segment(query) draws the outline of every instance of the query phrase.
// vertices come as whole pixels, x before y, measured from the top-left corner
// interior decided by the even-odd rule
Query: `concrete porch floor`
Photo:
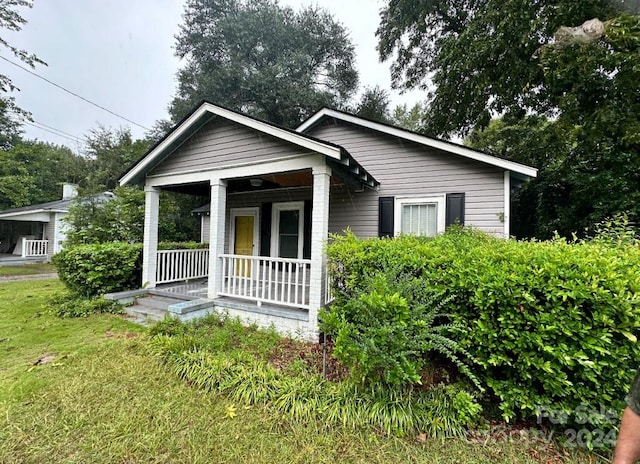
[[[261,305],[246,300],[227,297],[222,297],[211,300],[207,299],[207,279],[199,279],[194,281],[163,284],[151,289],[143,289],[106,295],[105,298],[119,301],[124,304],[131,304],[125,309],[137,322],[144,323],[160,320],[169,315],[184,321],[205,316],[213,311],[221,313],[225,312],[233,316],[238,316],[242,314],[253,315],[268,322],[270,318],[287,320],[305,323],[309,321],[308,310],[262,303]]]
[[[22,258],[24,257],[17,255],[4,253],[0,253],[0,266],[12,266],[28,264],[42,263],[47,262],[47,257]]]

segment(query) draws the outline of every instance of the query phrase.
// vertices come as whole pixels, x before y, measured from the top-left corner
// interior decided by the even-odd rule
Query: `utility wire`
[[[57,136],[62,137],[74,142],[79,143],[81,142],[81,140],[75,137],[68,136],[58,132],[46,128],[27,121],[23,121],[25,122],[23,123],[34,127],[41,130],[48,132]]]
[[[87,99],[76,93],[67,89],[64,87],[48,79],[13,61],[5,57],[0,56],[0,60],[1,59],[19,68],[60,89],[96,107],[113,115],[145,130],[149,131],[150,129],[135,122],[104,107]]]
[[[61,134],[60,135],[69,137],[75,139],[75,140],[80,142],[81,141],[86,140],[86,138],[79,136],[74,135],[46,124],[33,120],[32,123],[36,124],[43,127],[57,132]]]

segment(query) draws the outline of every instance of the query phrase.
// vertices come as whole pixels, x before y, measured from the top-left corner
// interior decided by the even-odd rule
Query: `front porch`
[[[377,188],[377,183],[343,148],[205,103],[123,176],[121,184],[145,184],[145,211],[142,286],[150,291],[184,292],[200,298],[203,309],[222,310],[247,322],[266,326],[311,340],[318,340],[318,310],[329,302],[325,248],[329,232],[330,188],[336,185],[358,191]],[[208,249],[188,250],[158,250],[159,193],[163,190],[208,197],[207,220],[202,222],[202,242],[208,242]],[[190,282],[171,287],[162,287],[177,282]],[[199,282],[197,289],[191,281],[207,278]]]

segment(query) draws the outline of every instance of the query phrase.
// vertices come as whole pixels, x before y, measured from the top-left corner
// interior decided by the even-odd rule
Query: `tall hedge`
[[[535,418],[540,411],[552,413],[565,421],[601,425],[611,419],[595,413],[607,409],[619,410],[640,360],[640,347],[637,342],[640,326],[640,246],[624,242],[595,241],[582,243],[505,241],[469,229],[454,229],[435,239],[422,239],[414,237],[360,240],[351,234],[334,238],[328,249],[336,300],[329,319],[347,324],[356,323],[346,310],[349,301],[369,291],[373,279],[385,279],[391,287],[398,281],[401,294],[427,288],[440,293],[447,299],[448,309],[462,327],[451,334],[475,359],[477,377],[497,399],[504,418]],[[337,334],[340,324],[325,328]]]
[[[102,244],[80,245],[68,247],[52,257],[60,278],[70,291],[78,295],[86,297],[92,297],[111,292],[137,288],[141,285],[142,244],[133,244],[122,242],[111,242]]]

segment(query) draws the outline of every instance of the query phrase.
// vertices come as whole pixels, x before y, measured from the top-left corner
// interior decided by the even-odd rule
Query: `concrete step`
[[[170,305],[183,302],[185,300],[163,296],[157,296],[147,296],[136,298],[135,305],[143,306],[149,308],[155,309],[166,310]]]
[[[162,309],[152,308],[140,305],[134,305],[125,308],[125,312],[136,319],[136,320],[140,319],[144,321],[150,320],[155,321],[163,320],[168,311]]]

